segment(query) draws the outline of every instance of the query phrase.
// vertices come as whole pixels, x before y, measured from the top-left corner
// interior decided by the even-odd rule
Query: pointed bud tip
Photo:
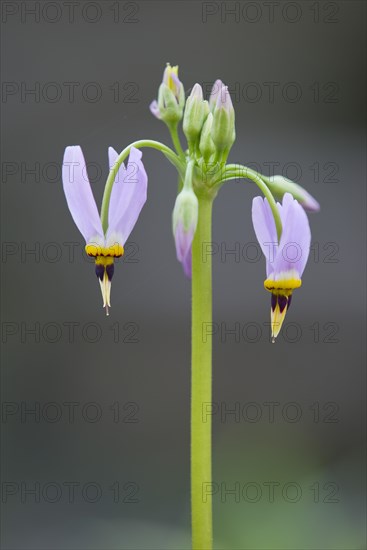
[[[228,86],[223,85],[217,97],[216,103],[216,107],[217,109],[222,108],[226,109],[227,113],[233,110],[233,105],[230,94],[228,90]]]
[[[193,87],[191,93],[190,92],[190,97],[197,99],[203,100],[203,93],[202,88],[200,84],[196,83]]]
[[[310,194],[306,193],[305,201],[301,203],[305,210],[309,211],[310,212],[319,212],[320,210],[320,205]]]
[[[216,105],[217,98],[220,92],[220,91],[224,85],[222,81],[218,78],[214,83],[210,94],[209,101],[210,109],[213,110],[215,109]]]

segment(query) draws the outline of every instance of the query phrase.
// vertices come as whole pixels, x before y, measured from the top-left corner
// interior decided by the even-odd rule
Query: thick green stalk
[[[211,415],[205,412],[211,410],[212,398],[212,292],[211,229],[212,197],[199,197],[199,216],[192,249],[192,362],[191,395],[191,482],[192,546],[193,550],[212,550],[212,500],[209,488],[211,487]]]

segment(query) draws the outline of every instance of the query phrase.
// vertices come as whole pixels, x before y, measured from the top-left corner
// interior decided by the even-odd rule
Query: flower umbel
[[[271,319],[272,341],[274,342],[279,333],[287,311],[290,306],[293,290],[301,286],[301,278],[307,262],[310,248],[311,234],[307,217],[305,211],[290,193],[285,193],[282,204],[276,203],[281,217],[283,229],[279,245],[274,220],[268,201],[259,197],[254,198],[252,208],[252,219],[256,235],[266,259],[266,268],[267,278],[264,283],[265,289],[271,292]]]
[[[140,148],[147,147],[160,152],[178,171],[178,191],[172,217],[172,222],[177,256],[187,276],[191,277],[192,302],[191,437],[191,500],[192,548],[199,550],[211,550],[213,546],[212,511],[211,493],[202,499],[202,483],[212,483],[212,430],[211,415],[203,422],[203,403],[212,403],[212,330],[203,337],[203,326],[212,325],[212,254],[203,255],[203,246],[212,243],[212,221],[213,203],[222,187],[231,180],[250,180],[255,183],[265,198],[257,197],[253,200],[252,217],[256,235],[266,259],[266,272],[265,289],[271,293],[271,328],[273,343],[279,333],[295,289],[301,286],[301,279],[309,255],[311,235],[308,220],[304,209],[314,211],[320,209],[317,201],[302,187],[282,176],[268,177],[243,164],[226,163],[236,136],[234,107],[228,89],[220,79],[215,81],[209,100],[205,100],[200,84],[195,84],[186,102],[184,88],[178,77],[178,67],[167,64],[158,93],[158,100],[149,105],[151,112],[166,124],[170,134],[173,149],[161,142],[150,139],[140,139],[126,146],[119,155],[110,147],[109,152],[110,171],[106,181],[100,216],[85,171],[85,161],[80,147],[66,147],[62,174],[65,194],[72,217],[85,239],[87,253],[95,259],[95,267],[102,291],[103,305],[108,313],[115,258],[123,255],[125,243],[135,224],[147,197],[147,176],[141,160]],[[178,123],[182,120],[186,143],[181,143],[182,137]],[[122,164],[130,154],[127,168]]]
[[[85,249],[88,255],[95,258],[95,271],[100,283],[104,307],[109,315],[111,283],[114,272],[114,258],[121,257],[124,252],[124,246],[138,218],[147,197],[147,176],[141,158],[143,154],[132,146],[127,167],[127,170],[122,162],[117,175],[111,194],[108,215],[108,228],[105,234],[103,230],[101,221],[86,172],[86,165],[82,151],[79,146],[68,146],[65,151],[62,172],[64,190],[69,209],[76,225],[86,241]],[[115,164],[118,154],[111,146],[109,152],[109,160],[110,168]]]

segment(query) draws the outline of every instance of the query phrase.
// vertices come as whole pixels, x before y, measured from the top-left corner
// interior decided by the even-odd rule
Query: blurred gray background
[[[282,334],[275,345],[269,344],[269,297],[263,288],[265,262],[257,250],[250,215],[252,198],[259,193],[251,182],[234,182],[224,186],[214,205],[213,240],[217,244],[213,262],[214,308],[214,361],[213,470],[215,546],[221,549],[361,549],[365,547],[364,517],[365,273],[365,1],[227,2],[162,1],[106,2],[2,2],[2,402],[2,548],[9,550],[187,549],[190,545],[189,474],[190,285],[177,262],[171,230],[171,214],[176,194],[176,172],[157,151],[145,150],[142,156],[149,175],[149,195],[123,261],[118,261],[113,282],[111,316],[105,318],[93,265],[83,256],[84,243],[68,212],[60,179],[60,166],[65,146],[78,143],[84,150],[96,199],[99,205],[107,172],[107,146],[120,150],[134,139],[149,138],[170,142],[166,128],[149,113],[148,105],[156,96],[165,63],[177,64],[187,92],[198,81],[207,89],[219,77],[229,86],[236,111],[237,139],[229,160],[255,166],[265,174],[282,173],[304,185],[321,203],[321,213],[310,216],[313,247],[301,290],[297,290]]]

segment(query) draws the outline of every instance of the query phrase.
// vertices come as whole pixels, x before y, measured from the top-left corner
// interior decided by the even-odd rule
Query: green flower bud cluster
[[[186,156],[180,147],[177,129],[178,122],[183,118],[183,131],[188,143],[188,152],[189,158],[193,159],[201,166],[211,166],[225,163],[231,148],[235,140],[235,114],[228,88],[219,80],[215,81],[208,101],[203,98],[203,90],[199,83],[195,84],[185,103],[184,88],[178,77],[178,66],[172,67],[168,64],[164,72],[163,79],[159,89],[157,101],[153,101],[150,107],[152,113],[158,118],[166,123],[170,130],[174,143],[182,158]]]
[[[235,140],[235,115],[233,106],[228,89],[222,82],[217,80],[213,87],[209,102],[204,100],[201,86],[197,84],[193,87],[192,91],[186,102],[185,111],[183,121],[183,129],[189,145],[190,152],[195,152],[201,156],[206,164],[212,160],[221,162],[225,161]]]

